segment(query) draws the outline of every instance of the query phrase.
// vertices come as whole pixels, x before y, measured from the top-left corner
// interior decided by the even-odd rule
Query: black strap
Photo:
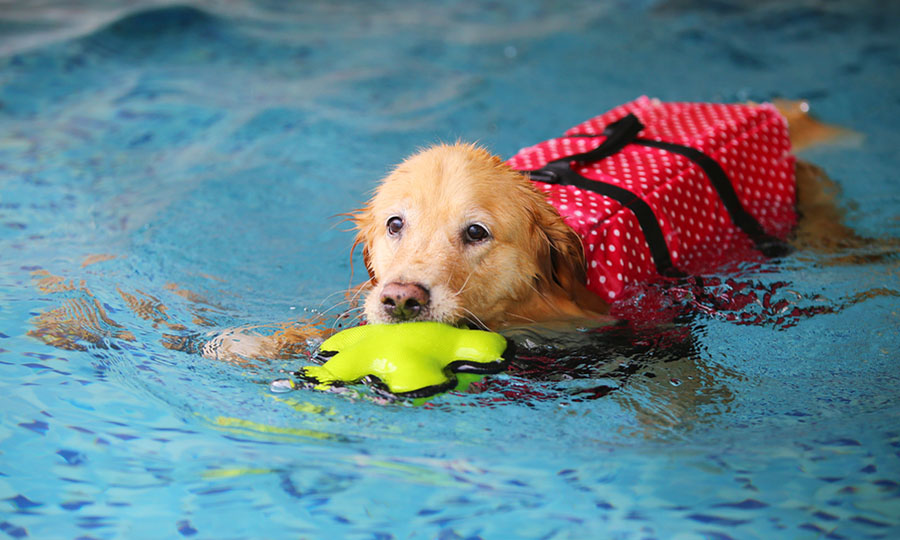
[[[748,235],[760,251],[769,257],[782,256],[788,252],[786,244],[765,232],[757,220],[744,209],[738,198],[733,185],[720,165],[713,159],[697,149],[682,145],[636,137],[645,127],[634,114],[629,114],[605,128],[603,134],[606,138],[597,148],[587,152],[562,157],[547,163],[543,168],[528,172],[532,180],[574,186],[612,198],[634,213],[643,231],[658,273],[664,276],[683,276],[683,273],[674,268],[659,222],[649,205],[633,193],[623,188],[597,180],[585,178],[572,169],[570,162],[587,163],[595,162],[615,154],[629,144],[658,148],[682,155],[698,165],[704,171],[720,198],[733,223]],[[574,134],[570,137],[596,137],[596,134]]]
[[[575,161],[581,163],[593,163],[615,154],[636,140],[639,133],[643,130],[644,126],[634,114],[629,114],[624,117],[606,126],[602,135],[607,138],[597,147],[587,152],[566,156],[553,161],[556,162],[568,162]],[[585,134],[578,134],[574,137],[597,137],[597,135]]]
[[[570,167],[568,162],[557,160],[548,163],[544,168],[536,171],[528,171],[532,180],[563,185],[572,185],[579,188],[594,192],[618,201],[623,207],[630,209],[637,219],[646,239],[653,261],[659,274],[668,277],[683,277],[683,273],[675,269],[658,220],[650,206],[642,199],[635,194],[628,190],[612,184],[583,177]]]
[[[666,142],[637,138],[634,143],[642,146],[658,148],[684,156],[699,166],[705,173],[719,197],[734,224],[749,236],[759,250],[768,257],[782,256],[786,254],[784,242],[766,233],[760,224],[743,206],[740,201],[733,185],[719,163],[704,153],[692,147]]]

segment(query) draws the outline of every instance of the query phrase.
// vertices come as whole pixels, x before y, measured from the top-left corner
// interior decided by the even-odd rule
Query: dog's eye
[[[387,225],[386,223],[388,234],[391,236],[395,236],[399,235],[404,225],[403,219],[397,216],[393,216],[387,220]]]
[[[486,228],[479,224],[471,224],[466,228],[464,238],[467,243],[475,243],[483,241],[489,238],[490,234]]]

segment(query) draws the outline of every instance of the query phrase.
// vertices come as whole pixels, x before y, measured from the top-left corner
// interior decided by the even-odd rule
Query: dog
[[[537,323],[553,319],[605,319],[609,306],[587,288],[582,241],[523,174],[510,168],[502,159],[477,146],[464,143],[435,145],[405,160],[382,181],[370,202],[352,217],[358,232],[356,243],[362,245],[365,264],[372,281],[364,304],[367,321],[385,323],[427,320],[494,330],[514,324]]]
[[[510,167],[503,159],[474,144],[462,142],[429,146],[406,159],[378,183],[370,200],[361,208],[347,214],[356,232],[354,250],[360,246],[369,279],[348,293],[351,304],[360,299],[368,323],[394,323],[410,321],[437,321],[449,324],[505,332],[526,327],[559,330],[612,324],[609,303],[586,286],[585,251],[581,240],[525,174]],[[792,240],[794,248],[833,253],[867,243],[843,224],[843,216],[835,201],[837,189],[820,168],[798,160],[796,166],[797,213],[801,218]],[[312,328],[313,339],[328,335],[327,320],[305,320],[263,336],[253,329],[234,329],[216,335],[202,346],[204,356],[222,359],[276,357],[306,344]],[[797,150],[848,137],[848,132],[819,122],[809,115],[806,103],[782,101],[774,103],[788,122],[792,147]]]
[[[373,323],[433,321],[499,331],[515,326],[561,324],[565,327],[610,324],[609,303],[586,287],[585,255],[581,240],[524,174],[511,168],[499,157],[472,143],[436,144],[406,159],[381,181],[366,205],[349,215],[357,232],[354,247],[361,246],[369,280],[352,291],[351,298],[362,297],[366,321]],[[264,329],[260,326],[231,329],[204,337],[199,345],[193,337],[165,336],[164,345],[178,350],[201,351],[204,356],[231,361],[289,356],[306,347],[308,338],[319,339],[331,333],[325,320],[308,320]],[[799,248],[833,251],[865,243],[843,224],[841,212],[835,203],[836,189],[819,168],[798,160],[796,169],[799,222],[794,241]],[[830,141],[847,133],[813,120],[802,102],[775,103],[788,121],[792,143],[795,149]],[[78,321],[49,311],[37,321],[33,336],[55,345],[91,340],[92,334],[70,340],[62,339],[82,326]],[[152,319],[166,322],[165,307],[159,304]],[[120,335],[130,335],[126,330],[114,325]],[[110,337],[98,335],[98,344]]]
[[[363,308],[368,322],[383,323],[428,320],[493,330],[524,324],[544,324],[561,321],[609,323],[609,304],[586,286],[585,252],[581,240],[525,174],[510,167],[504,160],[473,144],[459,143],[434,145],[408,158],[382,180],[368,204],[352,215],[370,279]],[[796,229],[806,243],[853,238],[852,231],[843,226],[835,206],[825,197],[825,177],[819,169],[802,162],[796,166],[798,207],[807,224]],[[838,136],[840,131],[812,120],[802,105],[782,101],[780,111],[790,121],[792,143],[802,148]]]

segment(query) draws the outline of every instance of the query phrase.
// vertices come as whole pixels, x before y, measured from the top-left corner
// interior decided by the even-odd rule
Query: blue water
[[[900,236],[900,112],[900,5],[892,2],[615,1],[526,3],[511,0],[407,5],[397,2],[254,2],[6,2],[0,14],[0,532],[13,538],[900,538],[900,260],[876,241]],[[828,255],[807,250],[669,291],[681,315],[675,325],[569,336],[527,348],[516,370],[489,378],[478,393],[443,395],[420,407],[309,391],[272,394],[268,384],[305,364],[304,357],[241,364],[210,361],[171,342],[194,343],[233,326],[277,324],[337,305],[342,291],[365,274],[358,255],[350,268],[351,234],[337,215],[360,206],[379,177],[411,151],[433,141],[476,140],[505,156],[643,93],[668,100],[721,101],[807,98],[819,117],[858,132],[854,141],[804,152],[839,184],[848,224],[874,244]],[[736,295],[740,287],[751,303],[730,309],[709,299]],[[542,357],[551,368],[526,373]]]

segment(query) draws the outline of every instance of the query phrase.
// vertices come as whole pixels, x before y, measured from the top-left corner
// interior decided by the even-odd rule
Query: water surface
[[[883,240],[900,236],[898,26],[900,10],[888,2],[456,2],[412,6],[397,2],[259,2],[53,2],[9,4],[0,13],[0,529],[11,538],[434,538],[896,538],[900,532],[900,429],[898,425],[898,265]],[[662,291],[679,322],[661,327],[614,328],[527,347],[511,372],[486,379],[479,393],[443,395],[420,407],[307,391],[272,394],[267,383],[305,364],[302,357],[246,365],[215,362],[169,347],[180,340],[244,324],[274,324],[333,307],[342,291],[365,274],[358,255],[350,265],[351,234],[336,215],[358,207],[388,168],[419,147],[435,141],[476,140],[505,156],[639,95],[694,102],[807,98],[818,116],[862,134],[863,141],[803,152],[838,182],[849,226],[876,243],[830,255],[801,250],[781,260],[750,264]],[[636,299],[660,299],[653,288]]]

